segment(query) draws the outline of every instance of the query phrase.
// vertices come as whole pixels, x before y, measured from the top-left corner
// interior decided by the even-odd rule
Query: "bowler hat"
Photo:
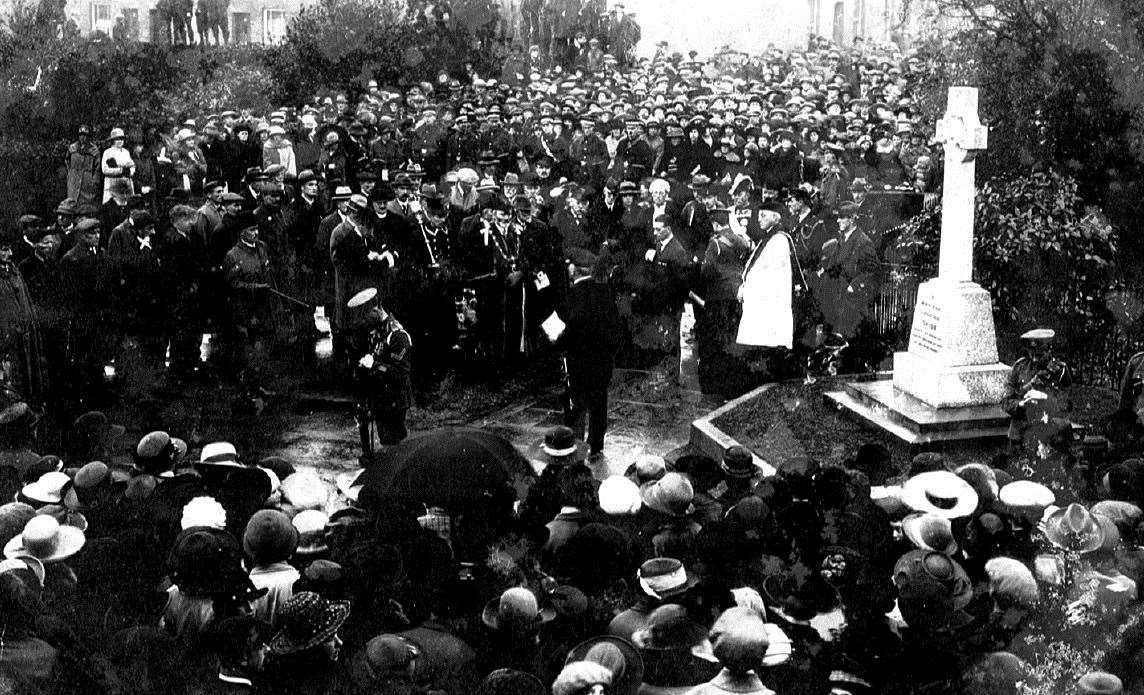
[[[565,465],[584,460],[589,446],[583,439],[576,437],[574,432],[571,428],[564,426],[554,426],[545,433],[542,441],[534,445],[532,451],[532,458],[549,465]]]
[[[749,450],[740,445],[733,445],[724,452],[723,460],[720,467],[725,475],[730,478],[747,479],[757,477],[762,473],[754,463],[753,456]]]

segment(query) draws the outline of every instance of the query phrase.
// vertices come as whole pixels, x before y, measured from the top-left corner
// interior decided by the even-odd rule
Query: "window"
[[[264,30],[263,35],[263,42],[269,44],[280,43],[286,37],[286,14],[285,10],[277,9],[265,9],[263,12]]]
[[[155,9],[148,10],[150,41],[154,43],[166,44],[170,43],[170,29],[168,21],[160,15],[159,10]]]
[[[140,29],[139,10],[134,8],[127,8],[123,10],[123,26],[126,38],[132,40],[140,40]]]
[[[91,28],[92,32],[102,32],[110,36],[114,25],[110,4],[102,3],[92,3],[91,10]]]
[[[231,29],[230,33],[233,43],[240,44],[249,44],[251,41],[251,28],[250,13],[236,12],[231,14]]]

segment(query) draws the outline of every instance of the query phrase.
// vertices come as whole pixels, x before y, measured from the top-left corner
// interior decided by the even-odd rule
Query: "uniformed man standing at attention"
[[[1013,364],[1008,383],[1008,393],[1001,406],[1011,416],[1008,437],[1012,448],[1019,449],[1030,444],[1025,439],[1030,426],[1039,422],[1045,423],[1060,418],[1067,418],[1071,407],[1068,390],[1071,385],[1071,373],[1067,365],[1052,355],[1052,344],[1056,332],[1047,328],[1038,328],[1024,333],[1020,338],[1025,354]]]
[[[350,354],[356,358],[356,383],[358,390],[358,423],[362,435],[363,453],[367,458],[371,453],[372,443],[368,430],[370,418],[376,427],[379,442],[383,445],[397,444],[407,436],[406,415],[412,402],[411,359],[412,340],[409,334],[396,319],[380,304],[377,288],[367,288],[353,296],[347,303],[350,314]]]
[[[241,213],[236,221],[240,239],[227,253],[223,264],[228,292],[229,315],[227,325],[227,344],[231,350],[231,370],[249,397],[272,395],[260,382],[258,365],[264,364],[266,340],[273,330],[269,291],[271,284],[271,262],[266,244],[259,240],[259,221],[252,213]]]

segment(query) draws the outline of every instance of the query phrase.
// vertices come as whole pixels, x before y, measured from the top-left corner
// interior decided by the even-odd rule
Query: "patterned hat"
[[[346,601],[327,601],[314,592],[305,591],[294,595],[283,605],[278,614],[278,618],[282,628],[269,643],[270,651],[275,654],[287,654],[306,650],[330,640],[340,628],[350,614],[350,603]]]

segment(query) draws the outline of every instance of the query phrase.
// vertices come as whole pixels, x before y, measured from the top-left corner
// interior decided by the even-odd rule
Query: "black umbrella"
[[[364,471],[361,477],[363,500],[372,497],[379,499],[410,499],[449,507],[491,500],[509,491],[518,498],[522,497],[536,475],[527,459],[505,438],[491,431],[463,427],[440,429],[412,436],[381,454],[376,462]]]

